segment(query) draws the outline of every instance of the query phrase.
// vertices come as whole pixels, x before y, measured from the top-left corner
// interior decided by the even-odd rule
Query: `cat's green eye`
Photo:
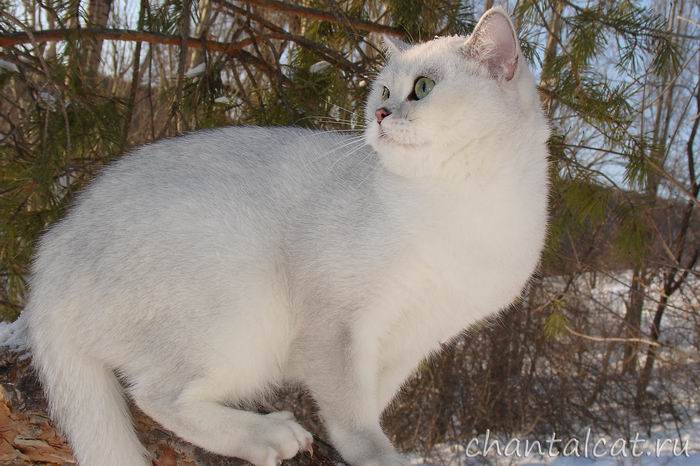
[[[385,86],[384,85],[382,92],[382,100],[386,100],[390,97],[390,93],[389,89]]]
[[[429,94],[432,90],[436,83],[432,79],[425,77],[419,77],[416,81],[414,87],[414,93],[416,100],[420,100]]]

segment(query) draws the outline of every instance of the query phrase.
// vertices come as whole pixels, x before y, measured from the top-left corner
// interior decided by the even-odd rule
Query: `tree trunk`
[[[671,243],[677,246],[669,271],[663,274],[663,292],[659,300],[650,329],[651,342],[659,342],[662,320],[670,298],[685,281],[690,270],[694,268],[698,258],[698,248],[694,253],[690,251],[686,241],[690,218],[694,210],[698,194],[697,180],[695,178],[693,145],[697,129],[697,119],[688,141],[688,168],[690,176],[690,191],[694,198],[689,201],[682,226]],[[666,161],[670,122],[674,109],[674,84],[676,76],[670,76],[666,73],[661,76],[660,95],[653,134],[654,142],[650,157],[657,167],[664,167]],[[647,391],[657,357],[657,346],[649,345],[646,354],[646,359],[638,380],[636,398],[636,409],[642,409],[647,396]],[[668,22],[668,32],[683,32],[680,28],[686,23],[680,22],[676,26],[673,19],[684,14],[685,2],[672,2]],[[650,200],[650,205],[652,208],[657,199],[661,176],[656,170],[652,170],[647,185],[647,195]],[[688,266],[682,267],[683,259],[689,255],[691,256]],[[697,107],[700,111],[700,89],[696,95]]]
[[[645,271],[641,266],[637,266],[633,271],[632,282],[629,294],[626,313],[624,319],[624,333],[626,338],[633,339],[639,339],[641,336],[641,326],[643,309],[645,300],[646,286],[646,275]],[[624,344],[624,351],[622,371],[625,374],[636,374],[639,348],[639,343],[634,341],[630,341]]]
[[[107,26],[112,5],[112,0],[89,0],[88,14],[91,27],[107,28]],[[103,41],[99,39],[95,39],[90,41],[85,53],[85,59],[83,68],[86,75],[92,78],[97,77],[101,60],[102,49]]]
[[[548,32],[548,36],[543,58],[542,69],[543,70],[540,81],[541,88],[550,88],[552,83],[552,78],[548,75],[552,60],[556,57],[559,44],[561,40],[561,32],[563,24],[561,17],[564,5],[564,1],[555,1],[553,4],[553,9],[549,23],[547,26]],[[551,96],[547,96],[543,102],[547,115],[551,118],[554,114],[556,110],[556,102]]]
[[[196,25],[195,32],[195,37],[206,40],[209,33],[209,29],[216,17],[216,12],[212,14],[211,0],[200,0],[197,7],[198,11],[199,20]],[[204,50],[199,48],[192,49],[192,55],[190,61],[190,68],[195,67],[204,61]]]
[[[187,64],[188,50],[186,39],[190,37],[190,15],[192,0],[184,0],[182,3],[182,10],[180,14],[180,32],[181,42],[178,63],[178,68],[176,88],[175,99],[173,106],[173,112],[175,112],[176,122],[176,131],[180,133],[187,130],[186,123],[181,112],[183,85],[184,87],[184,77],[185,69]]]

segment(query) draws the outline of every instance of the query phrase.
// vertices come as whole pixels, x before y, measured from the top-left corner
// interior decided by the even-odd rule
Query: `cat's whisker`
[[[364,135],[359,135],[357,136],[348,138],[344,143],[334,148],[313,160],[311,163],[316,163],[322,160],[327,158],[340,150],[350,147],[355,148],[354,146],[361,146],[365,145],[364,139]]]
[[[361,128],[365,128],[366,126],[365,124],[358,121],[342,119],[336,119],[325,117],[319,117],[316,121],[323,123],[330,123],[334,124],[347,125],[353,127]]]
[[[349,129],[354,130],[362,130],[366,128],[365,124],[355,120],[344,119],[338,118],[331,118],[323,116],[306,116],[297,121],[300,122],[306,120],[310,120],[316,123],[321,124],[331,124],[336,125],[345,126]]]
[[[345,128],[332,128],[319,130],[320,132],[337,133],[360,133],[364,134],[365,128],[359,128],[347,127]]]
[[[315,123],[328,123],[346,125],[355,124],[351,120],[347,120],[330,118],[326,116],[307,116],[303,117],[296,121],[296,123],[307,121],[311,121]]]
[[[346,123],[354,125],[360,125],[361,117],[353,113],[352,113],[349,118],[338,117],[334,117],[326,115],[309,115],[301,118],[296,121],[297,123],[310,120],[318,122],[339,123]]]
[[[366,125],[357,123],[355,122],[348,121],[328,120],[319,120],[320,123],[331,124],[342,126],[346,128],[361,130],[366,128]]]
[[[358,134],[356,135],[347,137],[343,143],[333,148],[330,152],[332,152],[343,148],[353,143],[357,143],[363,141],[364,141],[365,137],[364,134]]]
[[[336,103],[330,102],[329,100],[325,99],[323,100],[328,104],[332,106],[334,106],[354,116],[356,113],[356,112],[343,107]]]
[[[358,182],[359,177],[353,178],[348,178],[345,183],[339,180],[343,187],[345,189],[349,191],[356,191],[360,189],[376,172],[379,166],[376,162],[371,165],[371,167],[366,175]],[[368,151],[364,156],[355,163],[355,167],[360,167],[367,165],[368,160],[372,159],[376,154],[370,151]]]
[[[330,172],[333,172],[335,168],[339,163],[343,162],[361,150],[365,147],[366,147],[366,144],[362,144],[354,148],[349,152],[341,156],[336,160],[332,164],[329,169]]]
[[[361,188],[376,172],[378,168],[378,164],[375,164],[373,168],[372,168],[367,176],[357,185],[357,189]],[[370,153],[362,160],[362,163],[366,162],[367,160],[373,156],[373,155],[374,154]]]
[[[328,158],[329,155],[337,154],[337,160],[332,164],[334,165],[340,161],[344,159],[350,155],[356,150],[366,145],[363,138],[359,139],[354,139],[331,150],[327,153],[317,159],[317,161]],[[343,150],[347,150],[347,152],[342,152]],[[342,151],[339,153],[337,152]]]
[[[333,162],[328,170],[332,170],[334,166],[351,156],[355,152],[365,146],[364,142],[361,143],[357,142],[354,144],[349,144],[342,147],[329,153],[328,155],[332,155],[333,153],[337,153],[337,157]],[[346,149],[346,152],[337,152],[342,149]],[[335,157],[330,157],[324,156],[323,159],[333,158]]]

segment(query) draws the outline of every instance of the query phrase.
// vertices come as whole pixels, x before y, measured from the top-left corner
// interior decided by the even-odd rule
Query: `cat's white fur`
[[[537,265],[545,234],[547,194],[546,142],[548,133],[531,73],[526,67],[505,12],[495,8],[484,15],[472,36],[440,38],[412,47],[389,43],[391,59],[374,84],[367,105],[366,145],[339,134],[288,128],[228,128],[201,132],[149,145],[111,165],[81,196],[69,214],[42,238],[35,263],[27,312],[30,345],[55,418],[66,433],[82,466],[143,466],[150,464],[133,430],[118,378],[125,384],[129,395],[143,411],[184,439],[213,452],[243,458],[259,466],[273,466],[310,445],[311,437],[287,412],[261,415],[235,408],[239,402],[256,399],[270,387],[286,381],[303,383],[315,398],[334,444],[352,465],[391,466],[404,463],[378,425],[381,412],[421,360],[470,325],[513,302]],[[419,76],[431,77],[437,84],[423,100],[406,100]],[[379,106],[392,112],[380,125],[373,116]],[[382,102],[382,86],[390,88],[391,98]]]

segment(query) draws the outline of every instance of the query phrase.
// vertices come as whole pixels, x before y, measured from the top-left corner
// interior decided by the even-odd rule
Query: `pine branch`
[[[36,31],[32,31],[32,36],[37,43],[68,40],[78,40],[84,37],[89,37],[104,40],[118,40],[122,41],[147,42],[154,44],[174,45],[179,46],[184,43],[189,48],[207,49],[213,51],[238,56],[243,54],[242,49],[254,43],[256,39],[263,38],[291,41],[303,47],[314,51],[329,61],[349,71],[356,73],[360,71],[359,67],[331,49],[304,37],[282,32],[273,32],[261,35],[256,38],[249,38],[236,42],[227,43],[190,37],[183,38],[177,35],[172,35],[134,30],[118,29],[86,28],[73,28]],[[19,32],[0,35],[0,46],[9,47],[20,44],[33,42],[28,33]]]
[[[287,33],[268,33],[257,36],[260,38],[264,38],[280,40],[286,40],[294,42],[299,45],[315,52],[336,65],[354,73],[359,73],[363,70],[360,67],[346,59],[342,55],[335,51],[303,36],[299,36]]]
[[[287,14],[291,16],[300,16],[315,20],[326,21],[338,24],[346,24],[357,30],[368,32],[374,32],[397,36],[404,36],[404,31],[399,28],[394,27],[363,20],[348,18],[339,18],[335,14],[312,8],[288,4],[277,0],[241,0],[245,3],[257,6],[266,9]],[[222,3],[218,0],[214,0],[215,3]]]

